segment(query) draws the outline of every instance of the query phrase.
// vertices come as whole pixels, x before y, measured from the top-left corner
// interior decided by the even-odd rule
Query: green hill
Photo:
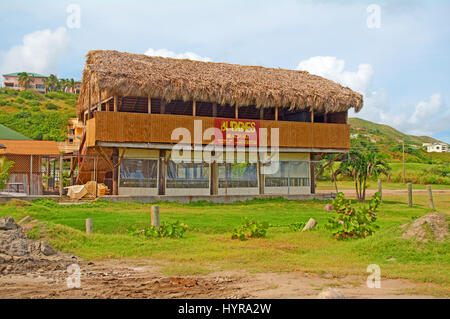
[[[58,92],[51,92],[46,94],[42,94],[33,90],[27,90],[20,92],[16,90],[5,88],[0,89],[0,124],[21,134],[27,137],[38,140],[45,140],[64,141],[67,135],[66,126],[69,119],[76,116],[76,104],[78,96],[73,94]]]

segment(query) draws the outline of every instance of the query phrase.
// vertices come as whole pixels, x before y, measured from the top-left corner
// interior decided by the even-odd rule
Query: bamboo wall
[[[155,114],[147,114],[116,112],[95,112],[95,118],[87,121],[87,133],[86,140],[87,146],[95,146],[95,141],[112,142],[131,142],[176,143],[179,141],[171,139],[172,131],[177,128],[185,128],[190,130],[192,141],[194,137],[194,120],[202,120],[202,125],[203,131],[208,128],[214,127],[214,118],[210,117],[197,117],[177,115]],[[268,128],[268,142],[270,146],[270,128],[279,128],[279,135],[280,147],[294,147],[346,149],[350,148],[350,125],[342,124],[318,123],[288,122],[279,121],[260,121],[260,128]],[[205,145],[211,141],[202,141]]]

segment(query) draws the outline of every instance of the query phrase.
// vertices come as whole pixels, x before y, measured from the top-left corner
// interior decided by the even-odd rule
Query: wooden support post
[[[310,182],[311,194],[315,194],[315,165],[313,161],[313,156],[311,153],[310,158]]]
[[[382,180],[380,179],[378,179],[378,192],[380,196],[380,200],[382,200]]]
[[[160,110],[160,114],[165,114],[165,110],[166,102],[164,99],[161,99]]]
[[[97,173],[98,175],[97,169],[98,159],[96,155],[94,158],[94,177],[95,187],[94,194],[94,198],[97,198],[98,194],[98,192],[97,187],[98,189],[97,180]]]
[[[88,117],[87,115],[88,120],[91,119],[91,88],[89,85],[88,92],[88,108],[87,113]]]
[[[166,151],[164,150],[160,150],[159,163],[159,175],[158,190],[158,194],[161,195],[165,195],[166,181],[166,163],[165,159],[166,155]]]
[[[112,185],[113,190],[112,191],[113,195],[118,195],[118,183],[119,167],[117,167],[118,163],[118,149],[113,147],[112,162],[114,166],[112,173],[113,176]]]
[[[151,114],[151,96],[148,96],[148,114]]]
[[[412,187],[412,183],[408,183],[407,185],[408,189],[408,206],[411,207],[413,206],[413,200]]]
[[[86,234],[92,234],[93,232],[93,220],[90,218],[89,218],[85,220]]]
[[[402,143],[403,162],[403,184],[404,184],[406,180],[405,177],[405,155],[404,140]]]
[[[311,123],[314,123],[314,109],[311,108]]]
[[[328,123],[327,122],[328,117],[327,119],[327,113],[325,113],[324,116],[324,123]]]
[[[276,106],[275,109],[275,121],[278,121],[278,116],[279,118],[278,113],[279,113],[278,106]]]
[[[260,160],[260,155],[258,151],[257,159],[258,157],[257,168],[258,173],[259,189],[259,193],[260,195],[264,195],[265,191],[264,189],[265,187],[265,176],[263,173],[264,168]]]
[[[435,210],[434,202],[433,199],[432,194],[432,190],[431,185],[427,185],[427,189],[429,204],[430,209]]]
[[[119,109],[118,103],[119,103],[118,99],[118,95],[114,95],[114,106],[113,110],[114,112],[118,112],[118,107]]]
[[[210,195],[218,195],[218,166],[217,162],[214,162],[210,164],[210,174],[211,182]]]
[[[194,99],[193,103],[192,116],[196,116],[196,102]]]
[[[260,117],[259,115],[261,121],[262,120],[264,119],[264,109],[261,105],[260,110]]]
[[[32,195],[32,188],[33,172],[33,155],[30,155],[30,170],[29,187],[29,195]]]
[[[155,205],[151,206],[151,222],[152,226],[160,228],[160,222],[159,207],[158,205]]]
[[[217,117],[217,103],[213,103],[212,106],[212,117]]]
[[[101,96],[101,92],[99,89],[98,96],[99,101],[97,111],[102,111],[102,101]]]
[[[235,108],[235,119],[238,119],[239,113],[238,106],[236,103]]]
[[[64,159],[62,155],[60,155],[59,160],[59,196],[62,197],[63,195],[63,179],[64,163]]]

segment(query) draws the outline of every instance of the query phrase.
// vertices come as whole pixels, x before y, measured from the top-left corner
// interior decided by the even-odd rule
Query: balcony
[[[170,139],[173,130],[181,127],[186,128],[190,131],[193,139],[194,125],[194,120],[202,120],[202,130],[214,127],[214,117],[208,117],[177,115],[116,112],[95,112],[95,117],[87,121],[86,130],[86,147],[96,146],[100,142],[131,143],[155,143],[174,144],[178,142]],[[350,126],[345,124],[315,123],[260,120],[260,128],[268,128],[268,142],[270,146],[270,128],[279,128],[279,138],[280,148],[303,148],[348,150],[350,146]],[[203,140],[203,145],[212,142]]]

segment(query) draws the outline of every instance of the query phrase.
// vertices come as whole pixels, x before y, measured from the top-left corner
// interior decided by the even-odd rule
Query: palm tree
[[[34,82],[34,77],[29,75],[25,72],[23,72],[19,74],[19,79],[18,79],[20,86],[24,88],[24,89],[28,89],[30,87],[30,83],[33,82]]]
[[[57,75],[51,74],[50,75],[45,81],[45,84],[48,88],[49,91],[54,91],[56,88],[58,80],[56,76]]]
[[[373,151],[363,152],[352,151],[348,154],[348,158],[342,162],[339,169],[339,173],[344,173],[352,176],[355,182],[355,186],[357,197],[359,201],[365,201],[367,182],[367,178],[376,178],[383,174],[388,176],[390,169],[389,165]]]
[[[75,81],[72,77],[69,81],[69,86],[71,90],[71,93],[75,93]]]

